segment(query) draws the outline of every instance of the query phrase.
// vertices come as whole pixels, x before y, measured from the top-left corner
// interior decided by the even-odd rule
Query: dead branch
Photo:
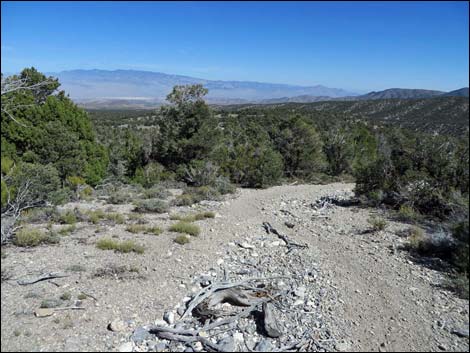
[[[294,247],[303,248],[308,248],[308,245],[304,244],[300,244],[292,242],[287,236],[288,235],[283,235],[281,234],[267,222],[263,222],[263,226],[267,233],[271,233],[276,235],[287,244],[287,246],[289,249],[289,251],[293,249]]]
[[[68,275],[58,273],[54,273],[52,272],[50,273],[43,274],[37,278],[30,280],[19,280],[16,282],[20,285],[27,285],[37,283],[37,282],[51,279],[58,278],[62,278],[70,276]]]

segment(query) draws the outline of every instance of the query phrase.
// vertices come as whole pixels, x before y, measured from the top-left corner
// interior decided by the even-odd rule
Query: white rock
[[[191,299],[192,298],[187,296],[185,297],[181,300],[185,303],[190,301]]]
[[[297,306],[305,304],[303,303],[305,302],[301,299],[299,299],[295,301],[293,305],[293,306]]]
[[[243,343],[244,342],[244,338],[242,333],[237,331],[233,334],[233,338],[236,345],[237,343],[238,345]]]
[[[166,312],[163,317],[166,322],[171,325],[173,324],[175,320],[175,316],[173,312]]]
[[[247,249],[255,249],[255,246],[252,245],[246,242],[242,242],[240,245],[242,248]]]
[[[118,351],[121,352],[132,352],[133,350],[133,343],[131,342],[127,342],[119,346]]]
[[[125,322],[124,321],[119,319],[116,319],[112,321],[108,326],[109,329],[114,332],[120,332],[126,330],[127,326]]]
[[[274,241],[269,245],[272,247],[276,247],[280,245],[282,243],[279,241]]]
[[[217,261],[217,265],[219,265],[219,266],[223,264],[224,262],[224,260],[222,259],[218,259]]]
[[[163,320],[159,319],[155,320],[154,324],[157,326],[167,326],[167,322]]]
[[[193,344],[193,348],[195,352],[201,352],[203,350],[203,346],[201,342],[196,342]]]

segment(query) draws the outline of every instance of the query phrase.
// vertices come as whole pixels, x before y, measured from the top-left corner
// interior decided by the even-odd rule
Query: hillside
[[[438,96],[443,94],[445,92],[432,90],[414,89],[408,89],[392,88],[381,91],[376,92],[374,91],[364,95],[357,97],[357,99],[369,100],[374,99],[409,99],[426,98],[430,98]]]
[[[465,97],[438,97],[431,99],[397,99],[338,101],[326,101],[303,104],[299,103],[285,103],[262,105],[253,104],[249,105],[220,107],[230,111],[249,108],[280,110],[301,112],[318,111],[333,113],[349,119],[353,118],[364,119],[374,122],[380,122],[403,127],[417,131],[445,134],[461,135],[468,131],[469,125],[469,99]]]

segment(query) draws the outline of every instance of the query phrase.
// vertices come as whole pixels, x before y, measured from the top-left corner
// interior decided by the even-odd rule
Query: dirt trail
[[[390,221],[386,230],[377,234],[361,234],[369,227],[367,219],[374,210],[336,207],[327,210],[323,217],[316,217],[310,203],[323,196],[341,192],[352,192],[353,184],[336,183],[327,185],[307,185],[279,186],[264,190],[239,190],[238,196],[221,203],[211,202],[195,207],[217,211],[217,218],[199,222],[203,232],[198,239],[183,247],[173,243],[174,233],[165,232],[158,237],[140,234],[129,234],[124,231],[125,225],[109,226],[96,235],[94,226],[84,225],[57,246],[47,246],[24,250],[12,247],[7,249],[7,258],[2,260],[2,269],[8,268],[14,279],[36,269],[60,270],[76,264],[83,264],[88,271],[55,281],[58,286],[42,282],[28,288],[18,286],[14,282],[2,283],[2,351],[59,350],[114,350],[128,338],[128,333],[117,334],[106,330],[107,324],[116,318],[127,320],[135,326],[150,323],[161,317],[165,308],[172,307],[191,290],[188,278],[209,271],[227,251],[231,243],[242,240],[251,235],[264,233],[261,223],[266,221],[295,240],[308,243],[310,251],[317,260],[313,265],[321,269],[339,300],[329,308],[334,321],[329,325],[334,336],[342,339],[335,349],[345,351],[468,351],[468,338],[456,336],[452,331],[458,329],[468,330],[468,300],[459,299],[438,287],[445,280],[442,274],[410,261],[406,252],[397,249],[404,240],[396,234],[409,225]],[[35,318],[31,313],[45,297],[58,296],[66,290],[73,293],[85,291],[96,296],[98,301],[85,300],[86,312],[69,312],[70,328],[65,325],[62,317]],[[120,254],[98,250],[93,244],[98,237],[114,234],[123,239],[134,238],[145,242],[147,250],[144,255]],[[97,279],[90,276],[91,271],[111,262],[136,266],[146,278],[133,280]],[[171,222],[166,215],[146,215],[146,222],[166,228]],[[112,206],[116,212],[129,213],[131,205]],[[86,207],[104,209],[109,206],[96,202]],[[284,225],[285,220],[296,224],[292,230]],[[56,333],[50,336],[51,328]]]

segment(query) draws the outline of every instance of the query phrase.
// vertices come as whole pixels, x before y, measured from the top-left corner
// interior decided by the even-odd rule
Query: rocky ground
[[[205,201],[193,208],[179,207],[171,211],[208,210],[216,212],[216,218],[197,221],[203,232],[188,244],[179,245],[174,242],[175,234],[165,231],[160,236],[127,233],[125,224],[101,224],[79,223],[76,230],[57,244],[27,249],[10,246],[5,249],[6,257],[2,259],[1,351],[199,351],[212,348],[224,350],[257,351],[303,350],[326,351],[469,351],[468,326],[469,303],[442,288],[445,278],[444,274],[413,260],[401,247],[407,240],[400,235],[409,225],[390,220],[384,231],[370,232],[369,216],[380,211],[355,207],[316,207],[315,201],[324,196],[351,194],[354,185],[337,183],[328,185],[303,185],[281,186],[263,190],[241,190],[223,202]],[[197,318],[188,313],[181,319],[188,305],[197,301],[198,296],[219,285],[242,282],[245,290],[255,292],[260,302],[247,310],[230,304],[218,304],[216,308],[239,316],[222,316],[230,322],[223,326],[216,316]],[[110,236],[120,239],[134,239],[145,247],[145,254],[123,254],[96,249],[97,239]],[[145,223],[166,229],[173,223],[167,214],[144,214]],[[18,280],[32,278],[46,272],[60,272],[68,276],[20,286]],[[38,311],[44,300],[57,301],[60,308],[80,307],[75,310],[65,310]],[[103,200],[66,206],[110,210]],[[187,343],[166,339],[159,329],[183,334]],[[112,212],[131,214],[132,205],[112,205]],[[266,327],[266,311],[262,301],[271,303],[271,327]],[[267,221],[273,227],[268,233],[262,223]],[[286,244],[275,231],[289,240],[291,244]]]

